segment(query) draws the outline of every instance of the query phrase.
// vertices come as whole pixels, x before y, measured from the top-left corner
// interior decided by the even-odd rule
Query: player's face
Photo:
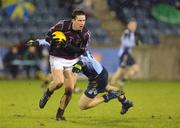
[[[128,29],[132,31],[133,32],[135,32],[137,27],[137,23],[133,21],[128,24]]]
[[[18,53],[18,50],[15,46],[14,48],[13,46],[12,51],[14,54]]]
[[[75,19],[72,19],[72,26],[73,30],[82,30],[85,24],[86,20],[86,16],[84,15],[78,15],[78,17],[77,15]]]
[[[30,53],[36,53],[36,47],[29,47],[29,49],[28,49]]]

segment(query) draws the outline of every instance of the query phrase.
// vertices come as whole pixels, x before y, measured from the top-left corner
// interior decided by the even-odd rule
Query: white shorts
[[[66,70],[72,70],[73,65],[79,61],[79,58],[77,58],[70,60],[59,57],[51,56],[50,54],[50,60],[49,58],[51,68],[51,72],[53,69]]]

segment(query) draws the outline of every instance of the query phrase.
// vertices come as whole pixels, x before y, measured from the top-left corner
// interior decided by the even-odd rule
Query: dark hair
[[[135,18],[133,16],[132,18],[126,21],[125,24],[127,25],[131,22],[137,22]]]
[[[77,17],[75,16],[81,15],[85,15],[86,19],[87,17],[84,11],[80,9],[75,9],[72,13],[72,14],[71,18],[74,19]]]

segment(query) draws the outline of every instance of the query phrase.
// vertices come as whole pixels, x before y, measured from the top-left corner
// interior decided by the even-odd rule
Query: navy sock
[[[126,103],[127,100],[125,96],[122,97],[124,98],[118,98],[119,102],[123,103],[122,104]]]

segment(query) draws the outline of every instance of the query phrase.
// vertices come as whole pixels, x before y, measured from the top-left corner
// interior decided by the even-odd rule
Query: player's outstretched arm
[[[28,46],[38,46],[39,44],[37,40],[30,40],[25,44]]]
[[[66,49],[67,52],[73,54],[75,53],[82,54],[86,51],[85,50],[78,47],[74,46],[67,42],[61,42],[60,45],[60,47],[64,47],[62,48]]]
[[[50,45],[49,42],[48,42],[44,39],[38,39],[34,40],[30,40],[25,44],[28,46],[32,46],[41,47],[45,48],[50,49]]]

